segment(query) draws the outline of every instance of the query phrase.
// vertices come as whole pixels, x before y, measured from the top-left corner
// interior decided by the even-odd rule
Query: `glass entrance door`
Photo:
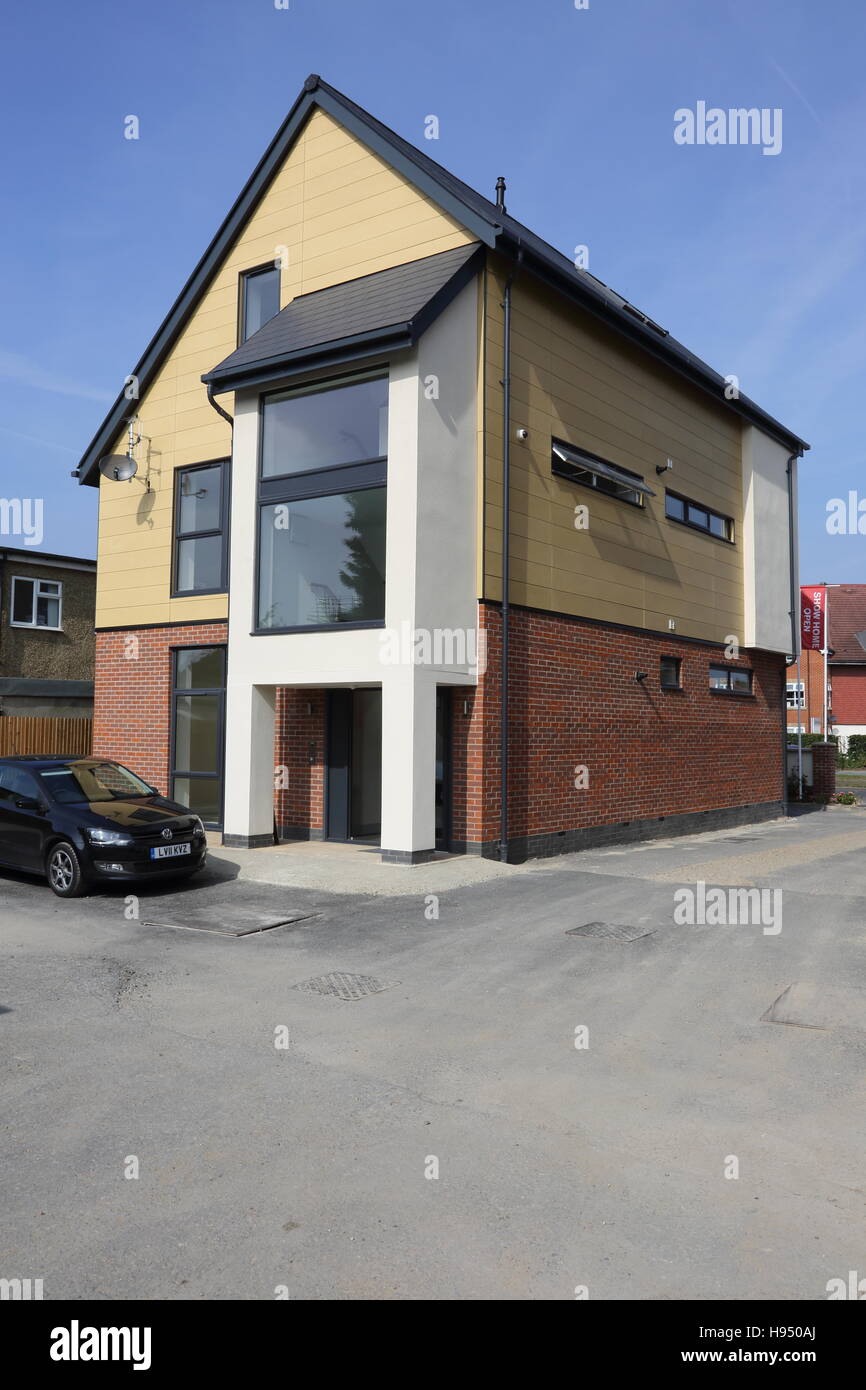
[[[381,834],[382,689],[377,689],[333,690],[329,693],[326,833],[328,839],[343,841],[357,840],[379,843]]]

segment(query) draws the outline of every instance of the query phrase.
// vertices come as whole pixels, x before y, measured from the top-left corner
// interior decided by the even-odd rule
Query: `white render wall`
[[[410,853],[434,848],[436,686],[477,683],[470,641],[465,660],[449,659],[447,640],[439,663],[414,664],[412,638],[418,629],[477,630],[476,561],[477,282],[471,282],[431,326],[416,349],[398,354],[390,361],[385,629],[253,635],[257,506],[258,394],[252,391],[236,395],[233,458],[227,682],[225,836],[269,836],[273,823],[273,690],[279,686],[382,686],[383,696],[382,850]]]
[[[747,425],[743,428],[742,461],[744,510],[741,542],[743,556],[745,629],[741,645],[792,655],[788,489],[787,480],[788,451],[755,427]],[[795,578],[799,572],[796,523],[797,513],[797,460],[793,463]]]

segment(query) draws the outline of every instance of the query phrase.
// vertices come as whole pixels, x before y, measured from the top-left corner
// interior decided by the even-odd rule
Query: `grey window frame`
[[[240,346],[254,334],[245,334],[246,303],[247,295],[247,282],[254,277],[269,273],[277,274],[278,280],[277,313],[280,312],[280,303],[282,283],[281,266],[273,260],[241,271],[238,277],[238,309],[237,332],[237,346]]]
[[[177,777],[193,780],[222,780],[222,789],[218,822],[202,821],[206,828],[221,829],[224,823],[225,789],[225,746],[226,712],[227,660],[228,651],[226,643],[212,642],[208,643],[185,643],[169,648],[171,664],[170,725],[170,742],[168,780],[168,794],[170,799],[174,799],[174,784]],[[176,768],[176,755],[177,696],[218,696],[220,700],[217,737],[220,765],[217,773],[206,773]],[[192,689],[178,686],[178,654],[187,651],[207,651],[220,650],[223,654],[223,687],[205,687]]]
[[[754,673],[752,668],[729,665],[722,662],[708,662],[708,688],[711,694],[744,698],[754,698]],[[749,680],[749,690],[733,689],[730,678],[732,671],[747,675]],[[713,686],[710,682],[710,674],[714,671],[724,671],[727,675],[728,682],[726,687]]]
[[[671,489],[665,489],[665,520],[680,525],[725,544],[734,545],[736,532],[734,519],[704,503]],[[696,508],[706,513],[709,518],[714,517],[724,523],[727,532],[724,536],[718,535],[709,526],[705,527],[688,519],[688,507]],[[685,515],[681,518],[669,515],[667,506],[669,497],[682,503]]]
[[[178,467],[174,471],[173,526],[171,597],[194,597],[228,593],[228,552],[230,509],[230,458],[216,458]],[[197,470],[220,466],[220,501],[219,506],[220,526],[199,531],[180,532],[181,483],[183,476]],[[181,541],[210,538],[214,536],[221,537],[220,582],[219,587],[186,589],[178,589],[179,559]]]
[[[295,625],[284,627],[260,627],[259,622],[259,600],[261,569],[261,519],[264,508],[273,505],[380,488],[387,489],[388,454],[375,458],[273,477],[264,478],[264,412],[269,399],[287,393],[284,387],[260,395],[258,410],[258,441],[255,575],[251,635],[266,636],[297,633],[328,632],[383,628],[386,619],[331,624]],[[317,379],[289,388],[300,396],[306,387],[311,392],[337,388],[365,380],[382,379],[390,383],[389,363],[378,363],[362,370]]]

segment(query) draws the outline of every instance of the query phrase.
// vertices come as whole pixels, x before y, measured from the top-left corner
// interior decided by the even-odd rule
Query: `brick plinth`
[[[618,839],[647,834],[665,818],[672,832],[699,827],[688,820],[694,815],[710,825],[742,821],[742,807],[753,807],[755,819],[781,810],[785,792],[782,754],[784,657],[752,650],[729,662],[718,646],[699,644],[522,609],[511,609],[509,745],[509,838],[517,852],[551,853],[594,841],[582,831],[619,827]],[[491,854],[499,835],[499,710],[501,651],[500,608],[482,604],[480,620],[488,632],[488,668],[476,692],[455,691],[453,711],[453,839]],[[709,688],[708,667],[713,662],[754,670],[752,696],[714,692]],[[682,690],[662,690],[658,668],[662,655],[680,658]],[[648,673],[644,681],[634,679],[637,671]]]

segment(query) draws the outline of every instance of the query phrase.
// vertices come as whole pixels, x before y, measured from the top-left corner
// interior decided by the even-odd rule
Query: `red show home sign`
[[[811,587],[800,588],[801,626],[801,645],[803,650],[822,651],[824,647],[826,601],[826,586]]]

